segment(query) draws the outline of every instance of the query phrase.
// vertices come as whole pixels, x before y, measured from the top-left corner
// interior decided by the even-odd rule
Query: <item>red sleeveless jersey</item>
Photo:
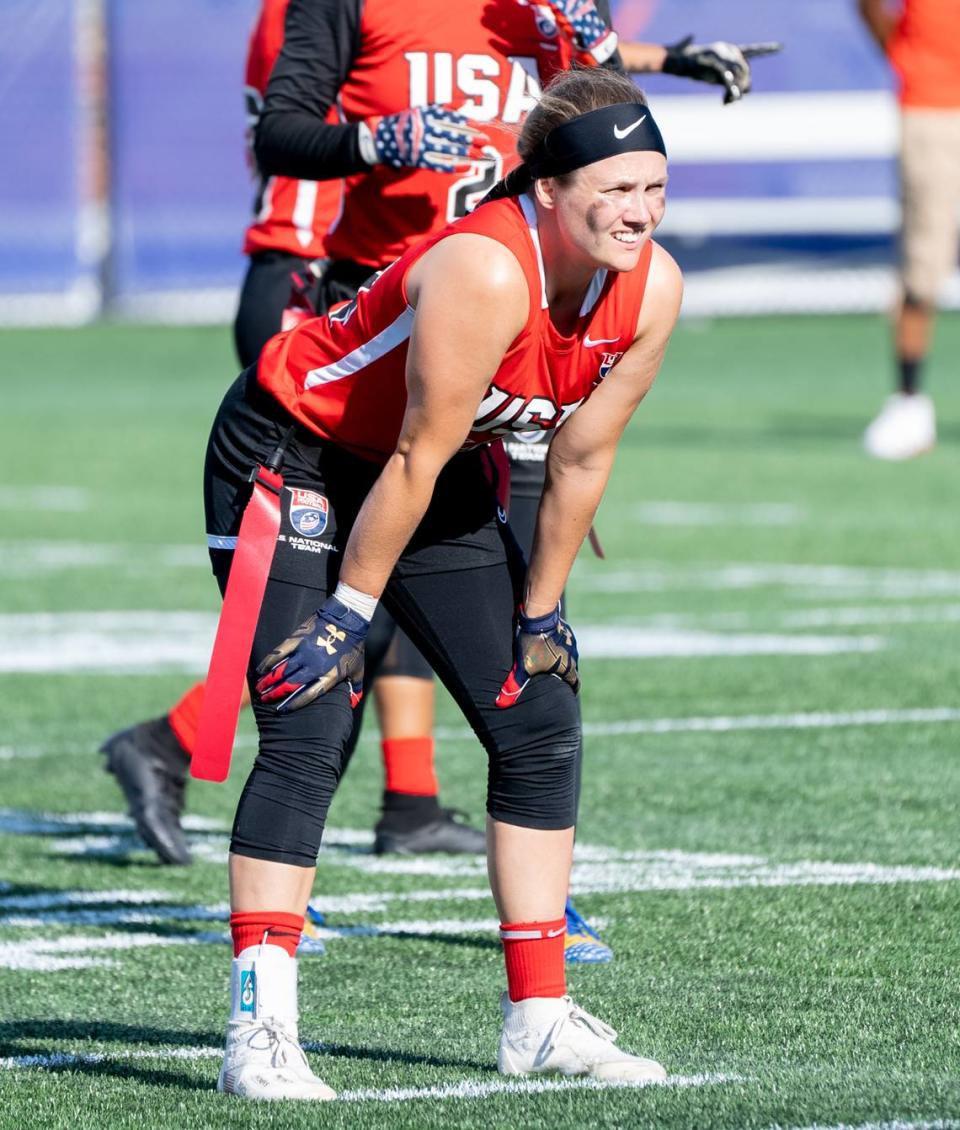
[[[516,161],[516,136],[523,117],[534,106],[542,85],[556,70],[569,66],[570,51],[547,7],[515,0],[418,0],[404,5],[393,0],[365,0],[362,10],[359,51],[340,90],[340,106],[346,121],[357,121],[431,103],[444,103],[461,110],[490,136],[489,163],[460,176],[424,170],[397,169],[383,165],[346,179],[342,214],[332,226],[325,245],[331,259],[351,259],[375,268],[386,266],[426,236],[467,214]]]
[[[525,326],[508,349],[479,407],[464,447],[489,443],[506,433],[557,429],[608,375],[634,340],[653,246],[646,245],[636,268],[627,273],[597,271],[584,297],[576,327],[570,335],[560,335],[549,316],[534,204],[527,196],[491,202],[415,248],[383,272],[349,304],[270,339],[260,357],[257,381],[311,431],[362,457],[383,463],[395,450],[406,405],[405,366],[414,313],[407,300],[406,283],[410,267],[439,240],[463,232],[484,234],[506,246],[522,266],[530,294],[530,312]]]
[[[265,179],[258,199],[254,219],[247,228],[243,249],[244,254],[273,250],[283,251],[307,259],[319,258],[325,254],[323,241],[329,227],[339,212],[343,188],[343,180],[314,181],[278,176]],[[264,0],[249,42],[245,80],[248,126],[251,132],[259,115],[270,74],[283,45],[285,16],[289,0]],[[326,119],[333,124],[341,121],[334,107]]]

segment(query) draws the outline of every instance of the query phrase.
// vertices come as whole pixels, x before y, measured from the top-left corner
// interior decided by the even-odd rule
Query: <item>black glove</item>
[[[579,692],[578,653],[576,640],[570,627],[560,617],[558,608],[545,617],[533,618],[527,617],[522,610],[518,613],[514,644],[514,664],[503,683],[495,704],[502,709],[513,706],[531,679],[537,675],[549,674],[567,683],[575,694]]]
[[[362,699],[364,670],[364,642],[370,623],[335,597],[329,597],[317,612],[272,651],[257,667],[258,681],[255,689],[262,703],[276,703],[278,712],[287,712],[307,705],[342,681],[347,681],[353,708]]]
[[[723,102],[727,104],[738,100],[751,90],[751,71],[749,59],[778,52],[783,48],[781,43],[765,43],[738,45],[722,41],[706,44],[694,44],[692,34],[674,44],[666,46],[666,57],[661,70],[665,73],[724,86],[725,92]]]

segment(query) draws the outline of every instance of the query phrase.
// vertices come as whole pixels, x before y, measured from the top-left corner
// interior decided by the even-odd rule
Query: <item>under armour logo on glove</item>
[[[751,89],[751,71],[749,59],[779,52],[783,44],[773,42],[741,45],[720,41],[704,45],[694,44],[692,35],[666,48],[667,53],[662,68],[663,72],[696,80],[724,86],[725,90],[723,101],[726,105],[742,98]]]
[[[593,0],[548,0],[550,9],[554,14],[561,29],[581,55],[579,61],[589,64],[601,64],[611,57],[617,49],[618,41],[617,33],[609,28],[597,9]]]
[[[276,703],[278,712],[283,713],[306,706],[341,682],[347,682],[352,706],[356,707],[362,698],[364,670],[364,642],[370,622],[334,597],[329,597],[321,608],[267,656],[256,669],[259,678],[255,689],[262,703]]]
[[[515,704],[532,677],[543,674],[551,675],[567,683],[575,694],[579,692],[578,651],[576,640],[570,627],[560,617],[558,608],[545,617],[531,618],[519,611],[514,642],[514,664],[507,676],[496,699],[496,707],[507,708]]]
[[[369,119],[366,124],[372,133],[372,142],[376,160],[370,163],[382,163],[397,168],[418,168],[448,173],[466,172],[475,161],[487,159],[482,148],[489,143],[489,137],[474,127],[464,114],[436,103],[377,118]]]

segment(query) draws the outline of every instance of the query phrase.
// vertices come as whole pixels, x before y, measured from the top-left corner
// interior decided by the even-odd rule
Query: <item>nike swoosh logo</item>
[[[645,115],[629,126],[624,128],[614,125],[613,130],[615,138],[621,140],[625,138],[646,120],[647,115]]]
[[[555,929],[546,931],[546,937],[551,938],[555,937],[566,932],[566,926]]]
[[[607,344],[619,342],[620,338],[619,337],[611,339],[591,339],[589,335],[584,338],[584,343],[585,347],[591,347],[602,344]]]

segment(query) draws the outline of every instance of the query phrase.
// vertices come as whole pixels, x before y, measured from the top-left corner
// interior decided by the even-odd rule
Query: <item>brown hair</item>
[[[596,67],[576,67],[572,70],[556,74],[544,89],[541,97],[524,122],[517,145],[519,155],[525,162],[555,127],[591,111],[622,103],[647,104],[645,95],[628,76],[606,68]]]

